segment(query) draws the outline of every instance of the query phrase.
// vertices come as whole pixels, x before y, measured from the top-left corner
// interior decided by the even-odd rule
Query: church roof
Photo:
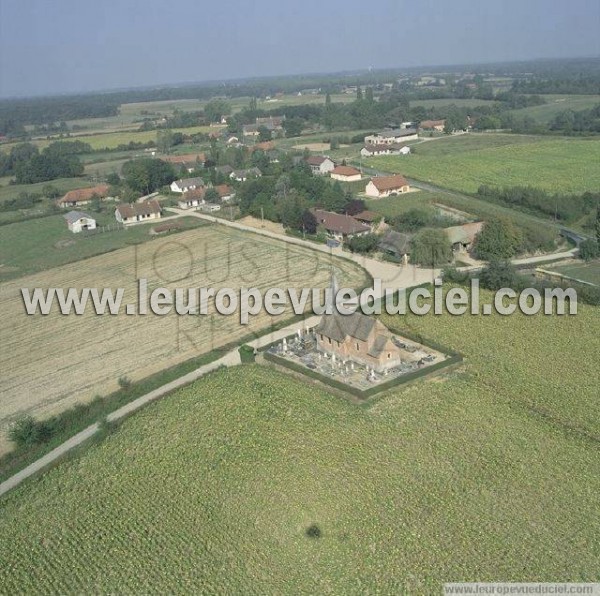
[[[365,342],[376,325],[376,320],[357,311],[350,315],[343,315],[337,312],[330,315],[324,315],[316,328],[316,332],[327,337],[337,341],[343,341],[348,336]]]

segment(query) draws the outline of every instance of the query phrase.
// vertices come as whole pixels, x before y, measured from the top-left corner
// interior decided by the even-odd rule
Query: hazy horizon
[[[368,5],[332,0],[326,5],[310,0],[299,6],[283,6],[271,0],[249,5],[228,1],[206,9],[191,0],[175,0],[168,7],[110,0],[91,6],[68,0],[57,5],[36,0],[3,0],[0,6],[0,94],[1,98],[84,93],[132,88],[190,84],[224,80],[379,69],[404,69],[597,56],[600,52],[600,3],[595,0],[573,0],[567,5],[561,1],[532,0],[526,3],[506,0],[500,5],[483,6],[472,0],[456,0],[452,5],[426,0],[417,5],[396,0],[376,0]]]

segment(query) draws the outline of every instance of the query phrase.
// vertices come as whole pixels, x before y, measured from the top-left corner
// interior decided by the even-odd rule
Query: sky
[[[0,97],[55,94],[259,76],[328,72],[358,69],[480,63],[487,62],[600,55],[600,0],[295,0],[89,0],[0,0]]]

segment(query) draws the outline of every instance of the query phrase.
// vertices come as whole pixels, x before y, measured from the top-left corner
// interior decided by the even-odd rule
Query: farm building
[[[344,361],[349,360],[363,364],[378,372],[382,372],[401,364],[403,355],[410,360],[412,356],[400,348],[393,342],[393,334],[378,319],[367,316],[357,311],[350,315],[343,315],[337,312],[329,315],[324,315],[315,329],[318,350],[339,358]]]
[[[376,198],[381,198],[408,192],[410,188],[409,184],[403,176],[399,175],[394,175],[390,176],[374,177],[366,186],[365,191],[368,196]]]
[[[200,187],[183,193],[181,200],[178,201],[179,208],[184,209],[195,208],[204,203],[204,196],[206,192],[206,187]]]
[[[87,214],[79,211],[71,211],[63,216],[66,221],[67,221],[68,229],[74,233],[79,233],[85,230],[91,230],[96,229],[96,220]]]
[[[196,188],[205,186],[204,180],[200,177],[193,177],[195,178],[180,179],[175,181],[171,183],[170,188],[172,192],[181,193],[196,189]]]
[[[357,181],[361,180],[362,176],[361,172],[355,168],[349,166],[339,165],[334,168],[330,173],[330,177],[336,180],[348,182]]]
[[[235,197],[235,193],[234,189],[230,186],[226,184],[221,184],[223,185],[218,185],[214,187],[219,194],[221,201],[226,202],[230,201]]]
[[[366,136],[364,139],[365,144],[381,145],[382,144],[397,144],[418,139],[418,134],[416,129],[412,128],[401,128],[399,129],[388,129],[376,134]]]
[[[358,221],[350,215],[340,214],[319,209],[311,209],[310,211],[315,217],[319,226],[326,230],[329,235],[339,241],[342,241],[354,236],[360,236],[371,232],[371,226]]]
[[[360,152],[363,157],[369,157],[383,155],[408,155],[411,151],[410,147],[405,145],[391,144],[368,144],[363,147]]]
[[[235,180],[239,182],[243,182],[249,179],[261,177],[262,173],[259,168],[255,167],[251,167],[253,168],[237,170],[232,171],[229,177],[233,180]]]
[[[221,210],[221,205],[212,203],[204,203],[199,206],[200,211],[208,213],[219,211]]]
[[[470,250],[477,235],[483,229],[484,222],[474,222],[456,226],[449,227],[444,230],[452,246],[454,252],[465,252]]]
[[[411,251],[411,235],[401,233],[389,229],[381,239],[378,246],[379,250],[400,259],[404,259],[405,263],[407,262]]]
[[[107,198],[109,190],[109,186],[105,184],[101,184],[90,188],[77,189],[67,192],[62,198],[58,199],[57,204],[58,205],[63,208],[70,208],[88,204],[91,202],[95,195],[100,198]]]
[[[425,120],[420,123],[420,128],[423,130],[442,132],[444,131],[446,121],[442,119],[443,120]]]
[[[311,170],[314,175],[325,175],[330,172],[335,168],[335,164],[329,157],[323,156],[308,156],[305,161],[310,166]]]
[[[176,172],[180,169],[185,169],[189,174],[195,170],[203,167],[206,160],[206,156],[203,152],[198,154],[191,154],[172,156],[166,156],[161,158],[162,160],[172,164],[176,168]]]
[[[141,203],[125,204],[118,205],[115,211],[115,216],[117,221],[126,225],[148,220],[153,219],[160,218],[162,214],[162,210],[157,200],[150,200]]]
[[[352,216],[354,219],[371,227],[372,232],[376,232],[383,228],[387,227],[385,223],[384,217],[380,214],[369,210],[366,210]]]

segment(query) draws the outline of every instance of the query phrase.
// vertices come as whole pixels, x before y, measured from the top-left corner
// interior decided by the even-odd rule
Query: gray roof
[[[371,347],[368,352],[368,355],[377,358],[381,354],[384,349],[389,337],[382,335],[377,335]]]
[[[91,219],[95,219],[94,218],[87,214],[83,212],[77,211],[71,211],[64,215],[63,216],[69,224],[71,224],[83,218]]]
[[[180,179],[175,182],[181,187],[188,187],[193,185],[196,186],[204,186],[205,184],[203,178],[199,177],[194,177],[192,178]]]
[[[350,315],[343,315],[337,312],[330,315],[324,315],[316,328],[316,332],[334,340],[342,342],[348,336],[358,339],[365,342],[375,326],[376,322],[374,318],[367,316],[357,311]]]
[[[381,250],[399,255],[410,254],[410,249],[411,235],[400,233],[390,229],[382,238],[378,245]]]
[[[234,171],[233,170],[232,166],[228,165],[222,165],[224,166],[219,166],[215,167],[215,171],[224,174],[229,174]]]

